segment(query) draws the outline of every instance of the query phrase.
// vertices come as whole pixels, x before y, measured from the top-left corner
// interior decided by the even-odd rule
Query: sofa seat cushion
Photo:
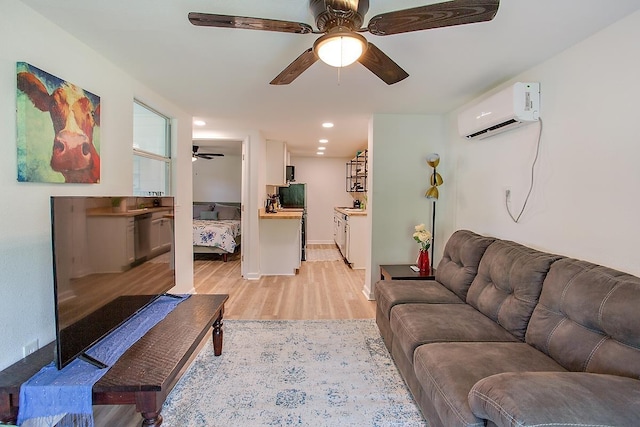
[[[389,318],[391,310],[396,304],[415,303],[436,303],[463,304],[464,302],[451,291],[434,280],[406,281],[399,280],[395,281],[381,281],[376,284],[375,291],[375,296],[378,306],[386,317]]]
[[[524,372],[522,373],[506,373],[490,376],[476,383],[469,394],[469,402],[474,415],[487,419],[497,426],[605,426],[634,427],[640,424],[640,380],[610,375],[570,372]]]
[[[524,343],[439,343],[423,345],[417,348],[414,355],[414,368],[416,376],[422,386],[425,397],[430,398],[444,426],[485,426],[484,421],[473,413],[469,403],[468,396],[473,387],[479,380],[492,375],[505,372],[540,371],[566,372],[567,371],[545,354]]]
[[[401,304],[392,308],[391,313],[390,324],[393,335],[393,347],[399,345],[408,359],[413,361],[414,351],[418,346],[429,343],[442,342],[467,342],[471,341],[510,342],[519,342],[516,338],[503,328],[467,304]]]

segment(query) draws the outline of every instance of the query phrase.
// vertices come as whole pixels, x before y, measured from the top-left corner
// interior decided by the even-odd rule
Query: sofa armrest
[[[499,427],[508,426],[606,426],[637,426],[640,419],[640,380],[620,376],[575,372],[521,372],[517,373],[503,373],[490,376],[479,381],[474,385],[469,393],[468,398],[472,411],[477,417],[489,420]]]

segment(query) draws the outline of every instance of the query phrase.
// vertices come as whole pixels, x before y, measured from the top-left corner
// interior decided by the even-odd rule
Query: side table
[[[380,265],[380,270],[381,280],[435,280],[436,268],[432,269],[430,273],[426,274],[414,271],[409,267],[416,264],[396,264],[392,265]]]

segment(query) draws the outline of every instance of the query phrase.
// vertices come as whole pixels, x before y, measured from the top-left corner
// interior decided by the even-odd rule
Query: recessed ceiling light
[[[319,149],[318,150],[322,151],[326,150],[326,147],[322,146],[321,146],[317,148]]]
[[[324,155],[324,152],[320,151],[319,151],[315,154],[320,155]]]
[[[327,139],[321,139],[320,138],[319,143],[325,144],[329,142],[329,140]]]
[[[322,127],[326,128],[330,128],[334,127],[334,124],[330,122],[326,122],[322,124]]]
[[[205,124],[207,123],[202,120],[194,120],[193,124],[197,126],[202,126],[207,125]]]

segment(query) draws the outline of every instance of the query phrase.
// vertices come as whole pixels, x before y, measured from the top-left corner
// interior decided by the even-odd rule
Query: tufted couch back
[[[568,370],[617,375],[640,379],[640,300],[640,278],[605,267],[578,260],[566,258],[553,264],[545,280],[540,300],[532,316],[526,335],[526,342],[547,354]]]
[[[496,239],[482,236],[467,230],[457,230],[447,241],[442,258],[436,270],[436,280],[453,292],[464,301],[466,298],[469,287],[476,275],[478,270],[478,266],[487,248]]]
[[[539,298],[543,282],[551,265],[562,257],[532,249],[510,241],[496,240],[487,249],[481,260],[476,278],[471,283],[466,302],[510,332],[519,339],[524,340],[528,323]]]

